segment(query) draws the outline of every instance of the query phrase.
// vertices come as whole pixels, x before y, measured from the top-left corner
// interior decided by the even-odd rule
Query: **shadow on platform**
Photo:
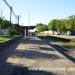
[[[48,72],[40,70],[29,70],[28,67],[16,67],[13,72],[12,75],[57,75],[51,72]]]

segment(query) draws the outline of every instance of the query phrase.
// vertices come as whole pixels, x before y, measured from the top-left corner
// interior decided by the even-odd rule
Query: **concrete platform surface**
[[[10,46],[9,44],[9,47],[3,48],[5,49],[1,52],[0,53],[0,75],[11,75],[12,73],[16,73],[17,70],[14,71],[15,67],[27,67],[32,70],[40,70],[45,71],[59,73],[57,74],[62,73],[62,75],[66,75],[66,72],[66,71],[71,72],[71,75],[75,74],[72,72],[75,72],[75,64],[71,62],[71,61],[61,54],[56,50],[47,44],[37,37],[26,37],[22,39],[21,39],[15,43],[14,43]],[[33,74],[36,75],[40,75],[38,74]],[[64,72],[65,74],[63,74]],[[16,75],[18,75],[17,73]]]

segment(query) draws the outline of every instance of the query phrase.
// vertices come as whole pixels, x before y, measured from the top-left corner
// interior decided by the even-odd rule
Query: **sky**
[[[12,6],[14,11],[16,15],[20,15],[20,25],[36,25],[38,23],[48,24],[52,19],[63,19],[69,17],[67,16],[75,15],[75,0],[6,0],[10,5],[11,6]],[[3,10],[3,15],[4,19],[10,20],[10,10],[6,4],[5,4],[3,0],[0,0],[0,13],[1,15],[1,10]],[[15,23],[17,22],[16,18],[12,15],[12,22]]]

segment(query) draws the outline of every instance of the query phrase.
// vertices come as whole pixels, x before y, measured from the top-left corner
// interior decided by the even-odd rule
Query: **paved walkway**
[[[70,66],[75,65],[73,63],[57,51],[55,49],[48,45],[40,39],[37,37],[27,37],[18,41],[12,45],[11,45],[3,50],[3,51],[0,52],[0,75],[11,75],[11,73],[13,73],[15,67],[19,66],[24,67],[28,67],[32,69],[36,68],[34,69],[36,69],[52,71],[58,71],[62,69],[63,70],[65,69],[66,71],[67,66],[72,67]]]

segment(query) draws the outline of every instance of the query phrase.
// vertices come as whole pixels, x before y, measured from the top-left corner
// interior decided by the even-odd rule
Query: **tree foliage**
[[[75,16],[73,15],[74,16],[69,16],[68,23],[70,32],[71,31],[75,31]]]
[[[8,29],[10,26],[11,28],[10,23],[8,20],[4,20],[0,18],[0,27],[3,29]]]
[[[16,29],[9,29],[9,34],[10,36],[17,35],[18,35],[18,33]]]
[[[45,24],[39,23],[36,25],[36,27],[38,31],[38,32],[42,32],[47,30],[47,26]]]
[[[3,29],[7,29],[11,27],[10,24],[10,22],[6,20],[3,20],[2,27]]]
[[[53,31],[53,33],[54,35],[54,31],[58,30],[57,29],[57,19],[53,19],[50,23],[49,21],[48,28],[48,29]]]
[[[3,29],[4,30],[8,30],[8,32],[10,36],[17,35],[19,34],[19,25],[17,24],[13,24],[11,23],[10,25],[10,21],[6,20],[3,20],[1,17],[0,19],[0,24],[1,36],[2,34]],[[12,27],[12,25],[13,25],[13,26]]]
[[[75,15],[71,15],[73,16],[69,16],[67,19],[63,19],[57,20],[59,19],[54,19],[48,23],[48,30],[52,30],[53,32],[56,31],[60,33],[61,34],[64,32],[71,31],[69,32],[74,31],[75,31]]]

